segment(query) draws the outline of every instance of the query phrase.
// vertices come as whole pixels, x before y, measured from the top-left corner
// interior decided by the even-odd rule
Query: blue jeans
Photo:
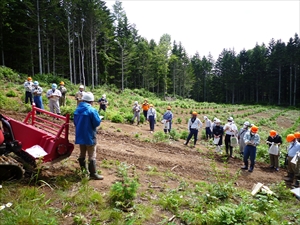
[[[190,129],[190,132],[187,138],[186,144],[186,146],[192,137],[193,135],[194,137],[194,145],[196,145],[198,133],[198,130],[196,129]]]
[[[253,169],[255,164],[256,154],[256,146],[246,145],[244,149],[244,158],[243,158],[245,166],[248,167],[248,159],[250,156],[250,163],[251,161],[250,168],[252,168]]]

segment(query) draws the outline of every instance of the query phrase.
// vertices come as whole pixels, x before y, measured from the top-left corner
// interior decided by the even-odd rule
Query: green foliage
[[[189,132],[187,130],[183,130],[180,134],[180,139],[185,139],[183,140],[187,139]]]
[[[153,142],[157,143],[160,142],[164,142],[168,140],[169,138],[169,136],[162,131],[158,131],[154,133],[153,136]]]
[[[181,118],[177,118],[177,123],[180,124],[181,124],[182,120]]]
[[[123,123],[124,122],[124,118],[119,114],[117,114],[113,116],[111,120],[112,122],[117,123]]]
[[[111,205],[117,208],[124,209],[128,208],[133,207],[134,203],[133,202],[136,196],[139,184],[136,178],[130,178],[128,175],[128,171],[129,167],[124,163],[122,163],[118,168],[118,172],[119,176],[122,176],[122,181],[118,181],[111,186],[109,194],[109,201]]]
[[[9,90],[6,94],[7,97],[17,97],[17,95],[13,90]]]
[[[178,141],[180,139],[180,135],[177,131],[176,129],[171,129],[170,133],[169,134],[172,139],[176,141]]]

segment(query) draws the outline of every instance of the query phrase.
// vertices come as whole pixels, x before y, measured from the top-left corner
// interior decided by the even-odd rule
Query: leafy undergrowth
[[[85,175],[74,169],[73,174],[52,177],[48,179],[36,176],[31,179],[26,179],[20,182],[3,182],[0,191],[0,225],[22,224],[26,225],[41,224],[171,224],[215,225],[222,224],[247,224],[251,225],[270,224],[300,224],[300,214],[299,203],[292,195],[284,183],[280,182],[270,187],[276,195],[259,194],[254,197],[248,192],[234,185],[239,174],[233,177],[229,173],[218,171],[212,157],[211,165],[213,182],[197,182],[174,174],[168,171],[162,172],[150,164],[145,175],[134,167],[115,161],[109,162],[103,161],[100,168],[117,174],[118,180],[104,192],[92,186]],[[269,156],[265,142],[271,129],[275,129],[283,136],[300,130],[300,113],[296,108],[283,108],[272,106],[231,105],[192,101],[178,98],[168,102],[145,90],[131,90],[127,89],[121,93],[115,86],[102,86],[92,91],[97,99],[105,93],[109,102],[107,113],[101,112],[105,120],[110,120],[115,123],[129,123],[132,117],[131,107],[134,101],[142,102],[146,98],[152,103],[157,111],[157,122],[161,120],[167,106],[171,105],[174,116],[171,133],[166,135],[161,131],[157,131],[150,137],[144,137],[137,133],[132,135],[142,141],[157,143],[162,142],[168,143],[170,137],[174,142],[187,137],[187,121],[192,111],[197,111],[201,120],[205,114],[211,118],[218,117],[224,124],[229,116],[233,116],[235,121],[239,128],[246,121],[258,125],[262,144],[258,147],[257,160],[268,164]],[[30,106],[24,104],[24,93],[23,83],[26,77],[18,75],[7,68],[1,67],[0,75],[6,82],[1,82],[0,109],[21,112],[30,112]],[[68,91],[67,96],[67,106],[61,108],[63,114],[68,113],[72,115],[76,107],[76,102],[73,98],[78,87],[65,80]],[[60,83],[61,78],[48,75],[43,76],[39,75],[34,77],[46,91],[52,82]],[[155,186],[141,182],[141,175],[159,180],[159,184]],[[45,109],[48,110],[47,99],[43,96]],[[284,156],[286,144],[285,142],[281,150]],[[175,186],[168,185],[170,180],[176,182]],[[206,138],[203,130],[199,138]],[[279,160],[282,166],[284,157]],[[123,132],[119,127],[116,132]],[[145,118],[141,115],[142,124]],[[99,108],[95,103],[94,107]],[[91,90],[88,86],[87,91]]]
[[[4,205],[0,210],[1,225],[22,224],[30,225],[41,224],[96,224],[181,224],[200,225],[247,224],[251,225],[272,224],[300,224],[299,202],[291,194],[282,181],[270,187],[276,195],[270,195],[262,193],[252,196],[249,192],[236,187],[235,183],[239,173],[232,177],[225,171],[219,171],[213,160],[210,166],[213,172],[211,176],[215,177],[215,182],[195,182],[170,173],[159,172],[156,167],[149,167],[147,173],[149,179],[161,179],[159,186],[147,185],[140,189],[139,174],[134,166],[116,161],[103,162],[102,170],[108,169],[119,178],[106,192],[101,191],[89,184],[88,176],[75,169],[73,176],[58,176],[54,178],[43,180],[36,175],[31,180],[30,184],[26,184],[26,179],[19,183],[11,182],[4,182],[0,191],[0,203]],[[178,185],[171,187],[167,184],[171,178]]]

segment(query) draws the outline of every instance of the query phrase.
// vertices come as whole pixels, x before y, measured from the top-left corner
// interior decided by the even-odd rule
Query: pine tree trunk
[[[278,105],[282,104],[281,103],[281,65],[279,65],[279,73],[278,88]]]

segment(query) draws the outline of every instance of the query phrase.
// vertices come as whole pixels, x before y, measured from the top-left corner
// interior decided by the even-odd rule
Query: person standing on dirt
[[[84,90],[84,86],[82,85],[79,86],[79,90],[80,91],[76,92],[75,96],[75,100],[77,100],[77,107],[81,101],[82,95],[83,97]]]
[[[103,94],[101,98],[98,100],[99,106],[98,114],[99,112],[99,115],[102,109],[105,113],[106,111],[106,107],[107,109],[108,102],[106,98],[106,94]]]
[[[32,92],[34,97],[33,98],[35,104],[37,108],[44,109],[42,98],[42,94],[43,90],[39,85],[39,82],[38,81],[34,81],[33,86]],[[41,112],[37,112],[38,114]]]
[[[239,130],[238,135],[238,139],[239,145],[240,155],[243,156],[244,150],[244,149],[246,145],[243,139],[244,136],[247,131],[249,130],[250,124],[248,121],[245,121],[242,128]]]
[[[147,113],[147,121],[149,121],[150,131],[152,133],[154,132],[154,128],[156,121],[156,110],[154,108],[153,104],[148,105],[150,106],[150,107]]]
[[[167,132],[170,133],[172,124],[173,115],[171,111],[171,106],[169,106],[168,105],[167,110],[164,114],[163,116],[164,124],[164,132],[167,133]]]
[[[297,187],[299,186],[300,174],[300,164],[298,159],[298,163],[296,163],[296,164],[292,162],[293,158],[297,155],[296,154],[300,153],[300,144],[297,140],[295,135],[294,134],[290,134],[286,136],[286,141],[290,143],[290,144],[287,149],[288,155],[288,164],[287,166],[288,178],[284,180],[288,182],[293,182],[295,178],[295,181],[293,185],[293,186]]]
[[[270,163],[271,164],[270,167],[271,169],[275,169],[275,171],[279,171],[279,159],[280,153],[279,146],[282,145],[282,138],[280,135],[279,136],[275,130],[271,130],[269,134],[270,134],[267,139],[266,143],[269,145],[269,149]],[[272,149],[272,152],[270,152],[271,151]]]
[[[55,113],[59,115],[61,114],[59,102],[59,98],[61,97],[61,93],[57,88],[57,84],[53,83],[51,87],[53,87],[47,91],[46,95],[49,100],[49,106],[50,112]]]
[[[241,169],[246,170],[250,171],[248,172],[253,172],[255,163],[256,156],[257,146],[260,142],[260,137],[257,133],[258,131],[258,127],[256,126],[252,126],[250,130],[246,132],[243,138],[246,145],[244,149],[244,153],[243,157],[244,165]],[[249,170],[248,169],[248,159],[250,156],[250,162],[251,162]]]
[[[228,148],[230,151],[229,157],[233,158],[233,147],[231,145],[230,141],[231,137],[236,135],[238,131],[237,132],[237,128],[233,121],[233,119],[234,118],[230,117],[226,120],[229,121],[225,124],[224,129],[224,131],[226,135],[225,136],[225,141],[226,153],[228,156]]]
[[[194,137],[194,145],[193,147],[197,146],[196,145],[198,135],[198,131],[202,128],[202,123],[198,117],[197,119],[197,112],[193,111],[195,112],[192,112],[192,116],[189,120],[188,122],[188,126],[189,134],[185,143],[184,144],[184,145],[188,145],[189,142],[192,137]]]
[[[81,101],[77,107],[74,113],[74,124],[76,129],[75,132],[75,144],[79,144],[80,154],[78,159],[80,167],[82,171],[87,171],[85,158],[88,153],[88,170],[90,174],[90,179],[103,180],[103,176],[98,174],[96,168],[96,158],[97,142],[97,138],[96,127],[100,126],[101,120],[97,111],[92,105],[94,101],[94,95],[90,92],[84,92],[81,98]]]
[[[222,155],[222,150],[221,150],[223,135],[224,133],[223,126],[221,126],[220,121],[219,119],[215,118],[215,126],[213,127],[213,131],[214,143],[216,146],[216,152],[220,152]]]
[[[132,106],[132,111],[134,115],[132,119],[131,124],[133,124],[136,117],[137,119],[137,125],[139,125],[140,119],[140,114],[141,108],[137,101],[135,101],[133,107]]]
[[[66,106],[66,96],[67,90],[65,86],[65,84],[62,80],[60,83],[60,86],[58,90],[61,92],[61,97],[59,99],[59,105],[62,106]]]
[[[212,137],[212,123],[210,119],[209,120],[207,116],[204,116],[205,129],[206,133],[206,140],[211,139]]]
[[[147,120],[147,113],[150,107],[150,106],[147,99],[145,99],[143,105],[142,103],[143,114],[145,119]]]
[[[25,90],[25,104],[29,103],[28,102],[29,99],[31,106],[33,102],[32,97],[32,93],[33,85],[32,78],[30,77],[28,77],[24,84]]]

